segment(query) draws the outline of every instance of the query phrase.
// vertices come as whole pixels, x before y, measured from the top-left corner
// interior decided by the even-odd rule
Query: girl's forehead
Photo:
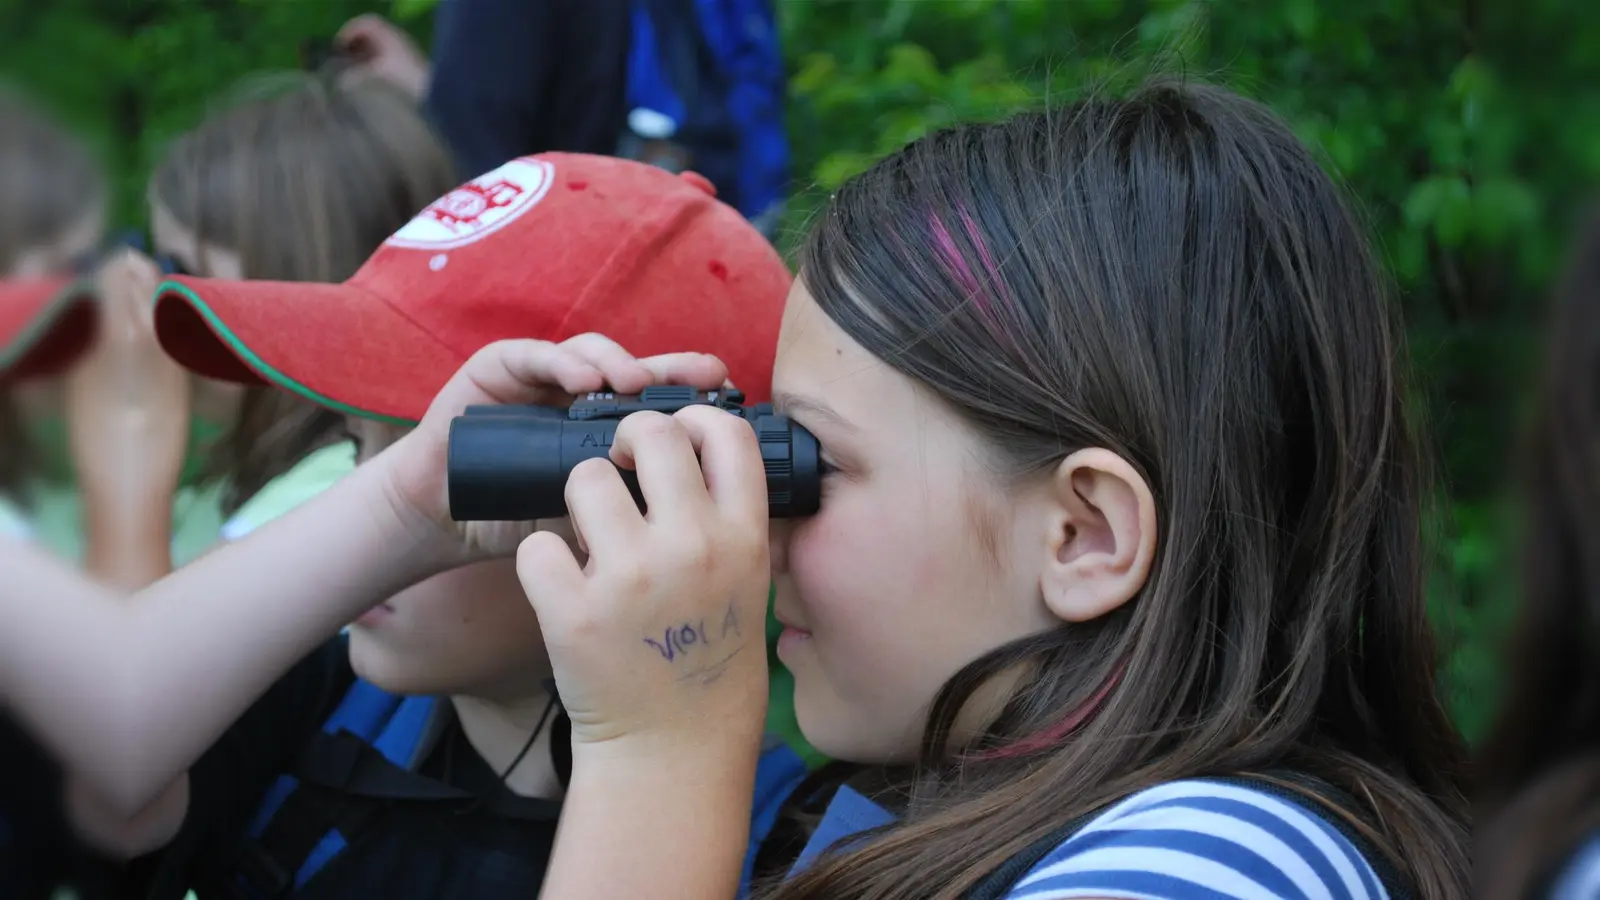
[[[777,369],[789,369],[792,376],[798,370],[831,369],[847,364],[857,368],[874,359],[824,313],[798,280],[789,295],[784,313],[777,354]]]
[[[772,385],[774,402],[793,410],[804,423],[825,428],[833,439],[875,429],[874,424],[894,427],[919,413],[922,398],[914,382],[865,349],[823,313],[811,298],[798,290],[792,293],[778,352]]]

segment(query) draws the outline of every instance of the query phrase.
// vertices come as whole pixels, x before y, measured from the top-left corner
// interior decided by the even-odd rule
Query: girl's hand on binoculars
[[[696,353],[671,354],[639,359],[602,334],[583,334],[558,343],[533,340],[502,341],[485,347],[468,360],[436,397],[418,426],[378,458],[387,458],[391,500],[405,519],[440,535],[461,549],[463,561],[514,554],[520,540],[533,531],[534,523],[459,523],[450,519],[446,485],[446,461],[450,423],[469,406],[491,404],[568,406],[576,395],[607,388],[628,394],[656,384],[690,385],[706,391],[718,388],[728,376],[725,365],[714,357]]]
[[[696,758],[734,774],[745,761],[755,766],[767,699],[765,607],[769,592],[768,502],[764,465],[754,431],[743,419],[711,407],[691,406],[671,416],[645,411],[625,418],[616,431],[612,460],[589,459],[572,470],[565,495],[573,527],[588,557],[584,565],[564,540],[545,532],[524,540],[518,556],[518,574],[538,614],[562,701],[572,721],[575,761],[596,757],[626,765]],[[618,467],[635,469],[648,513],[641,513],[618,472]]]

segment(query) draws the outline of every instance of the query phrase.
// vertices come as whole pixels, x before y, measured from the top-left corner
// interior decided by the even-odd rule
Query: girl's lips
[[[792,619],[781,612],[774,609],[773,618],[787,630],[799,632],[809,635],[809,630],[794,623]]]
[[[810,642],[811,638],[810,632],[791,627],[785,627],[778,639],[776,645],[776,651],[780,659],[785,659]]]

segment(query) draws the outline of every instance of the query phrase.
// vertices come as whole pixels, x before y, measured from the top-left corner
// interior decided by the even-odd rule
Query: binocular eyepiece
[[[705,392],[679,386],[652,386],[635,396],[601,392],[584,395],[566,409],[536,406],[474,406],[452,421],[448,442],[447,485],[451,517],[457,521],[520,521],[567,516],[564,494],[569,474],[578,463],[593,457],[608,458],[619,421],[634,412],[652,410],[670,414],[690,405],[712,405],[743,418],[756,432],[765,466],[770,514],[774,519],[813,515],[819,506],[822,469],[816,437],[788,418],[774,414],[770,403],[744,407],[742,393],[735,390]],[[643,510],[644,500],[633,471],[620,470],[626,484]]]

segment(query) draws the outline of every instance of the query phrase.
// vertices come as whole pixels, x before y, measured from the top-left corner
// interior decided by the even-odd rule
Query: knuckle
[[[681,426],[671,417],[656,411],[641,411],[629,415],[620,427],[627,429],[634,440],[641,442],[655,442],[666,439],[682,431]]]
[[[710,536],[700,529],[682,528],[676,530],[667,546],[667,557],[676,567],[690,573],[704,571],[715,559],[714,543]]]
[[[580,461],[571,471],[568,478],[569,487],[578,486],[586,489],[602,483],[610,478],[615,467],[608,459],[601,457],[593,457]]]
[[[602,334],[595,332],[585,332],[561,342],[560,346],[581,352],[599,352],[620,347],[616,342]]]
[[[640,414],[639,424],[642,431],[654,437],[662,438],[682,433],[682,428],[676,420],[660,412],[651,411]]]
[[[535,568],[539,565],[550,550],[548,539],[541,534],[536,532],[523,540],[518,546],[516,556],[518,568]]]
[[[649,568],[639,557],[615,561],[610,567],[609,578],[618,589],[621,596],[628,597],[646,595],[654,582]]]
[[[764,527],[753,527],[743,524],[731,523],[727,526],[725,541],[729,548],[730,555],[740,559],[764,557],[771,550],[768,530]]]
[[[709,406],[694,407],[694,414],[708,434],[729,435],[753,434],[753,431],[743,418],[728,411]]]
[[[472,355],[469,362],[477,364],[500,357],[518,349],[516,341],[508,340],[500,340],[486,345]]]
[[[731,414],[724,414],[717,422],[715,426],[719,430],[719,434],[725,435],[730,442],[741,442],[753,446],[757,443],[756,432],[754,428],[742,418]]]
[[[658,553],[658,564],[675,578],[702,578],[717,559],[717,545],[710,535],[699,528],[677,528],[662,538]]]

